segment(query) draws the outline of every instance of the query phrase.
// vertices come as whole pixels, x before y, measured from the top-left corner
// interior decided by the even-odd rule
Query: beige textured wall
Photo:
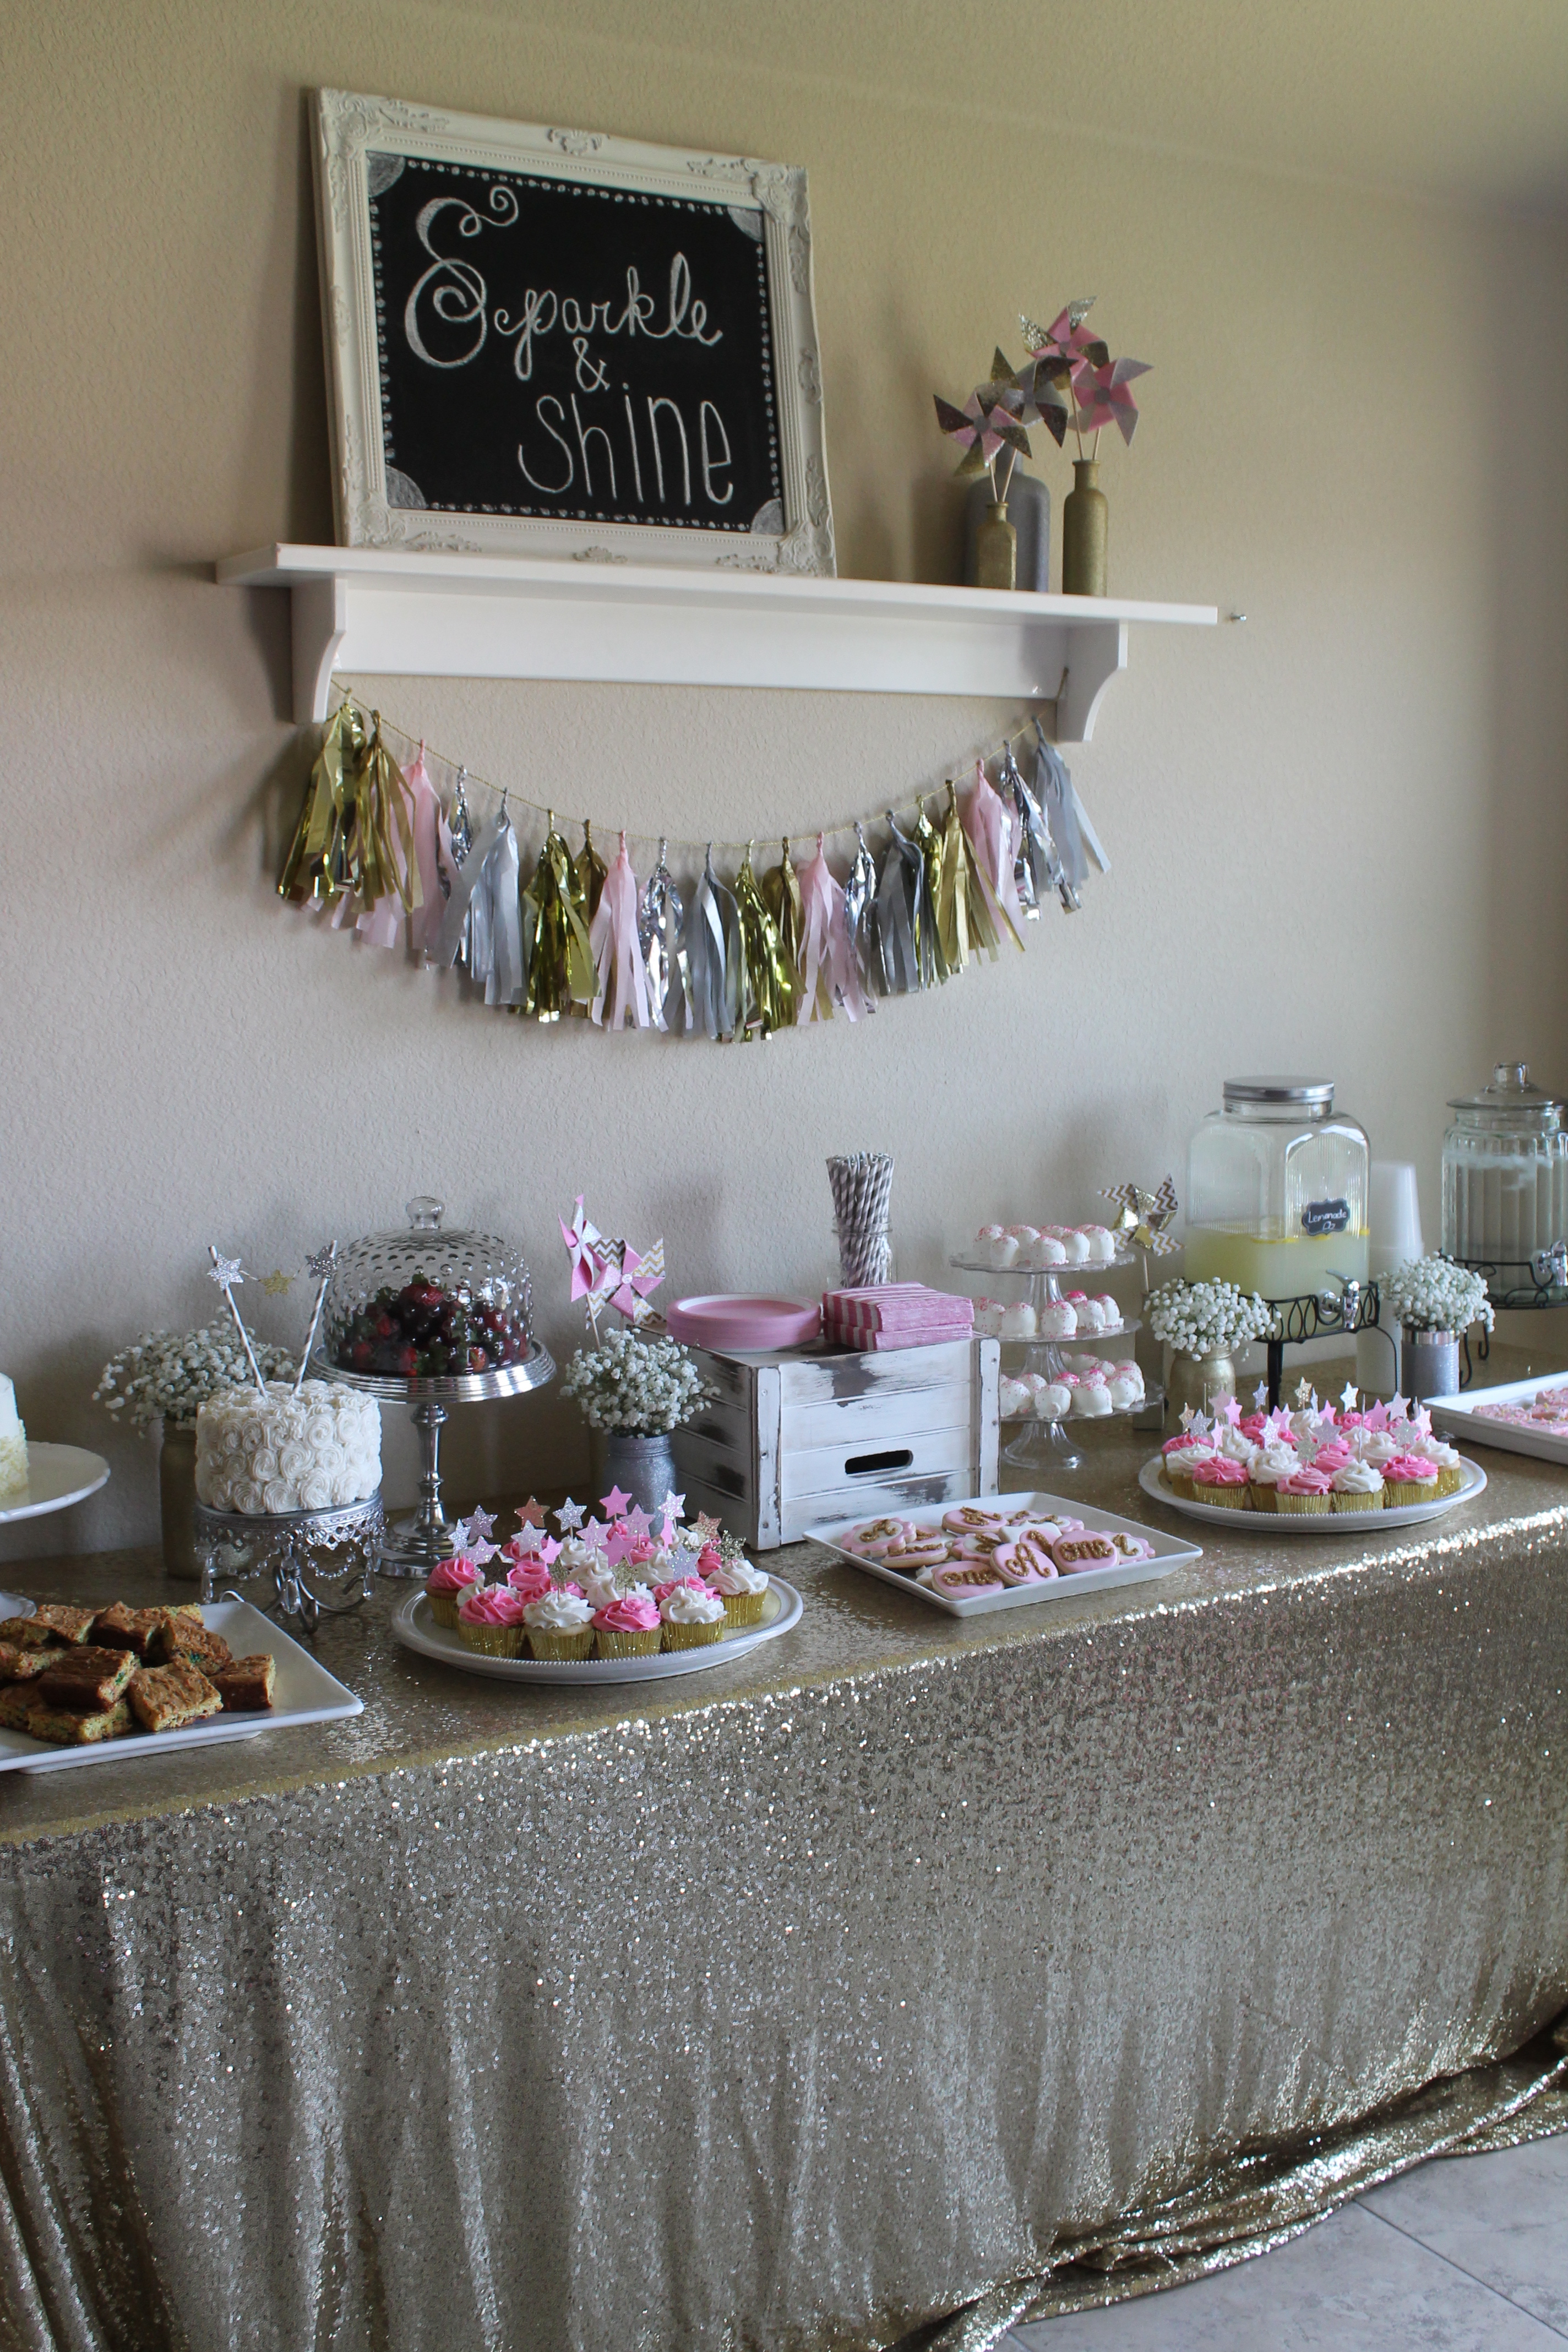
[[[826,1257],[828,1150],[890,1146],[902,1270],[934,1276],[950,1219],[1089,1213],[1098,1182],[1173,1169],[1227,1069],[1301,1065],[1331,1070],[1383,1154],[1417,1158],[1432,1234],[1444,1099],[1507,1048],[1568,1079],[1562,1020],[1567,471],[1557,416],[1568,341],[1563,230],[1042,128],[1071,73],[1049,9],[1018,16],[996,105],[948,12],[890,5],[667,8],[250,5],[104,8],[58,0],[14,12],[5,74],[5,361],[1,611],[5,1240],[0,1349],[35,1434],[105,1446],[116,1475],[97,1502],[9,1545],[140,1538],[156,1524],[153,1453],[111,1434],[88,1398],[103,1356],[140,1328],[206,1312],[205,1243],[218,1237],[262,1267],[388,1221],[421,1188],[528,1245],[552,1345],[570,1346],[554,1215],[584,1188],[599,1218],[641,1240],[666,1234],[676,1286],[814,1286]],[[932,386],[962,396],[1016,315],[1092,289],[1112,342],[1154,362],[1136,449],[1109,458],[1116,589],[1245,609],[1247,626],[1141,637],[1074,772],[1115,858],[1078,919],[1049,919],[1031,954],[848,1025],[731,1051],[521,1027],[283,913],[269,890],[277,830],[300,772],[289,711],[285,600],[216,589],[211,559],[269,539],[331,536],[303,90],[319,82],[804,163],[810,168],[831,468],[843,570],[873,576],[953,577],[955,496],[928,406]],[[779,833],[928,784],[1004,719],[1000,707],[783,695],[426,684],[382,688],[387,711],[493,778],[651,830]],[[465,1416],[449,1444],[455,1481],[578,1475],[576,1423],[549,1398]],[[1487,353],[1533,389],[1510,418]]]

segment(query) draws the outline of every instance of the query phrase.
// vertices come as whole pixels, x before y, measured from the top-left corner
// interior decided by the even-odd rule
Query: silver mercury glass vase
[[[653,1517],[658,1513],[667,1494],[674,1490],[676,1472],[671,1433],[662,1433],[647,1435],[590,1428],[590,1456],[595,1500],[616,1489],[626,1493],[635,1504]]]

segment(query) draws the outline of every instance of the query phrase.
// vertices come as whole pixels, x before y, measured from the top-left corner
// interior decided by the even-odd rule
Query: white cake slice
[[[0,1497],[26,1486],[28,1480],[28,1465],[25,1428],[17,1413],[13,1383],[9,1378],[0,1374]]]

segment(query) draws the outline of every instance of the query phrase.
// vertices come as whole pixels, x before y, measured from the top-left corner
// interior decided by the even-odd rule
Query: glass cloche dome
[[[532,1300],[529,1269],[521,1253],[500,1238],[468,1229],[443,1229],[444,1203],[422,1195],[407,1203],[408,1228],[363,1237],[338,1253],[326,1304],[321,1352],[331,1367],[363,1380],[414,1383],[489,1380],[529,1363],[532,1350]]]

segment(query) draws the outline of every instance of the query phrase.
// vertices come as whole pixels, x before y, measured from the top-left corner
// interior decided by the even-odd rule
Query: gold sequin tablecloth
[[[798,1630],[732,1666],[648,1688],[554,1693],[470,1679],[396,1650],[376,1607],[322,1630],[320,1654],[366,1699],[362,1717],[226,1748],[0,1781],[0,2338],[7,2351],[263,2352],[813,2352],[877,2344],[1049,2263],[1053,2247],[1187,2188],[1238,2152],[1348,2124],[1436,2077],[1510,2053],[1568,2007],[1568,1472],[1491,1453],[1489,1493],[1427,1530],[1289,1539],[1205,1528],[1205,1558],[1158,1583],[959,1622],[805,1546],[775,1558],[807,1603]],[[167,1587],[146,1553],[5,1573],[37,1595],[151,1599]],[[1133,1475],[1150,1444],[1105,1431],[1075,1486],[1109,1507],[1149,1517]]]

